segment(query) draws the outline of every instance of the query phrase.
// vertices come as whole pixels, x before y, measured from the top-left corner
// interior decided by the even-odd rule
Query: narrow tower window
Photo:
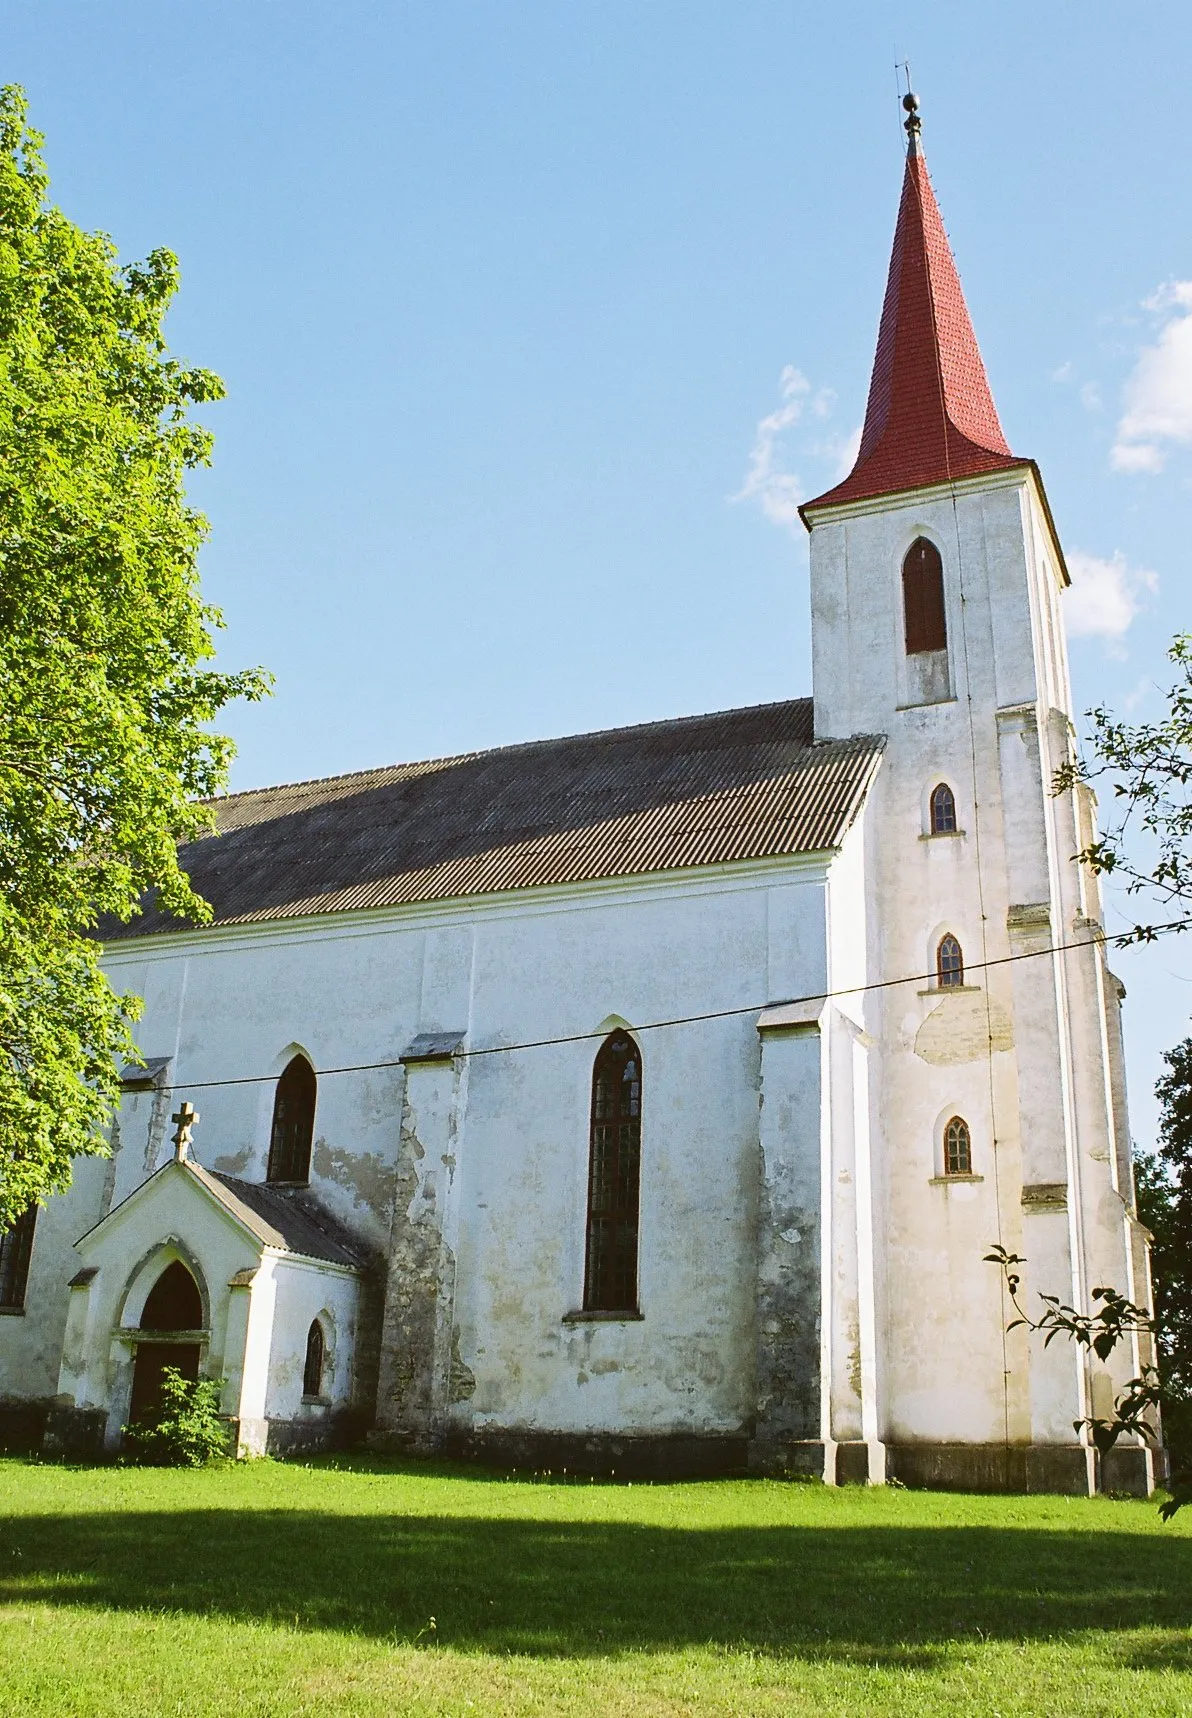
[[[315,1072],[303,1055],[292,1059],[280,1077],[276,1090],[267,1176],[268,1181],[307,1183],[309,1177],[317,1088]]]
[[[967,1123],[961,1117],[955,1116],[947,1123],[944,1133],[944,1175],[949,1176],[972,1175],[971,1137]]]
[[[325,1356],[325,1339],[320,1321],[316,1318],[310,1326],[307,1339],[303,1381],[303,1395],[307,1398],[316,1398],[321,1397]]]
[[[964,965],[962,951],[958,940],[949,933],[940,940],[937,951],[937,980],[940,988],[962,986],[964,982]]]
[[[37,1211],[37,1205],[31,1205],[10,1228],[0,1233],[0,1310],[19,1311],[24,1308]]]
[[[945,783],[939,783],[933,791],[930,803],[930,822],[932,834],[944,834],[957,832],[957,824],[955,800],[951,788]]]
[[[947,646],[942,560],[936,546],[922,537],[911,545],[904,559],[902,570],[906,650],[908,655],[945,650]]]
[[[626,1032],[615,1032],[605,1042],[597,1055],[593,1071],[584,1308],[589,1311],[635,1311],[637,1306],[637,1277],[641,1120],[641,1066],[637,1046]]]

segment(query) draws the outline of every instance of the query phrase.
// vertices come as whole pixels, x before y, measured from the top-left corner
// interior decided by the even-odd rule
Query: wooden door
[[[129,1415],[130,1423],[153,1419],[161,1408],[162,1373],[166,1367],[173,1367],[189,1380],[198,1379],[200,1344],[185,1342],[138,1343],[135,1360]]]

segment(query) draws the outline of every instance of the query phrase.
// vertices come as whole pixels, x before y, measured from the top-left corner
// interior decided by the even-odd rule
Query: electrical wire
[[[913,984],[929,988],[932,995],[947,998],[948,987],[938,987],[936,972],[930,971],[787,998],[665,1018],[628,1026],[634,1035],[812,1003],[868,994]],[[462,1048],[454,1054],[461,1061],[602,1040],[607,1034],[604,1028],[506,1044]],[[966,974],[1023,961],[1096,946],[1101,937],[1091,936],[966,965]],[[159,1091],[184,1092],[277,1082],[276,1072],[170,1083],[155,1087]],[[314,1070],[318,1079],[404,1067],[408,1057],[397,1056],[368,1062],[327,1067]],[[1155,935],[1192,928],[1192,914],[1185,918],[1150,927]]]

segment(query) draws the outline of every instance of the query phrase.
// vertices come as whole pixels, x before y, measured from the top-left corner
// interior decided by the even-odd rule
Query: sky
[[[1142,720],[1162,713],[1166,643],[1188,623],[1188,520],[1192,493],[1192,203],[1186,134],[1192,7],[1011,0],[981,6],[918,0],[731,0],[335,0],[211,0],[185,7],[158,0],[0,0],[0,79],[26,87],[60,206],[81,225],[110,232],[125,261],[165,244],[181,258],[183,285],[168,325],[173,350],[223,376],[229,397],[203,414],[216,436],[215,464],[191,485],[212,526],[202,560],[203,594],[225,612],[221,664],[272,669],[274,698],[230,713],[236,788],[799,695],[810,691],[807,542],[793,506],[840,476],[861,421],[903,164],[896,62],[909,61],[921,104],[924,146],[1008,440],[1039,462],[1075,580],[1067,604],[1075,699]],[[1161,1049],[1187,1034],[1192,1006],[1192,938],[1114,956],[1125,982],[1134,1128],[1143,1145],[1152,1138]],[[1135,916],[1130,900],[1110,897],[1109,926]]]

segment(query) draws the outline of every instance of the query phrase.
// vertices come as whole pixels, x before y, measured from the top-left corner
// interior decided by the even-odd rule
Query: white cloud
[[[1166,456],[1158,446],[1148,443],[1126,443],[1119,440],[1112,449],[1111,458],[1114,469],[1125,472],[1136,473],[1140,472],[1157,473],[1163,470]]]
[[[1063,601],[1066,630],[1069,637],[1098,636],[1108,640],[1120,640],[1140,610],[1145,594],[1155,591],[1158,583],[1155,573],[1131,567],[1119,551],[1108,559],[1073,550],[1067,558],[1072,584]]]
[[[1091,412],[1096,412],[1102,409],[1102,399],[1098,383],[1094,381],[1084,383],[1080,390],[1080,397],[1081,403],[1085,410]]]
[[[770,521],[793,529],[799,522],[798,504],[802,496],[802,484],[796,475],[783,469],[785,449],[781,444],[783,434],[801,419],[807,406],[812,384],[796,368],[787,364],[782,373],[781,384],[782,405],[759,421],[750,455],[750,464],[741,488],[731,499],[735,501],[757,500]]]
[[[789,449],[785,439],[789,431],[808,415],[822,421],[831,415],[837,399],[832,389],[822,388],[814,392],[808,379],[792,365],[786,365],[781,374],[781,403],[777,409],[761,418],[757,426],[747,472],[741,489],[730,498],[734,502],[751,500],[758,502],[769,520],[793,531],[800,527],[798,505],[808,492],[800,477],[787,468]]]
[[[842,482],[852,470],[858,456],[864,423],[858,423],[850,434],[842,438],[837,438],[832,451],[836,459],[834,477],[836,482]]]
[[[1192,280],[1167,283],[1146,301],[1143,307],[1162,320],[1155,343],[1143,348],[1123,391],[1123,410],[1111,456],[1114,469],[1129,472],[1156,472],[1162,469],[1167,455],[1162,443],[1192,443]]]
[[[1073,370],[1073,363],[1069,359],[1052,371],[1050,379],[1055,382],[1065,382],[1072,378]]]

